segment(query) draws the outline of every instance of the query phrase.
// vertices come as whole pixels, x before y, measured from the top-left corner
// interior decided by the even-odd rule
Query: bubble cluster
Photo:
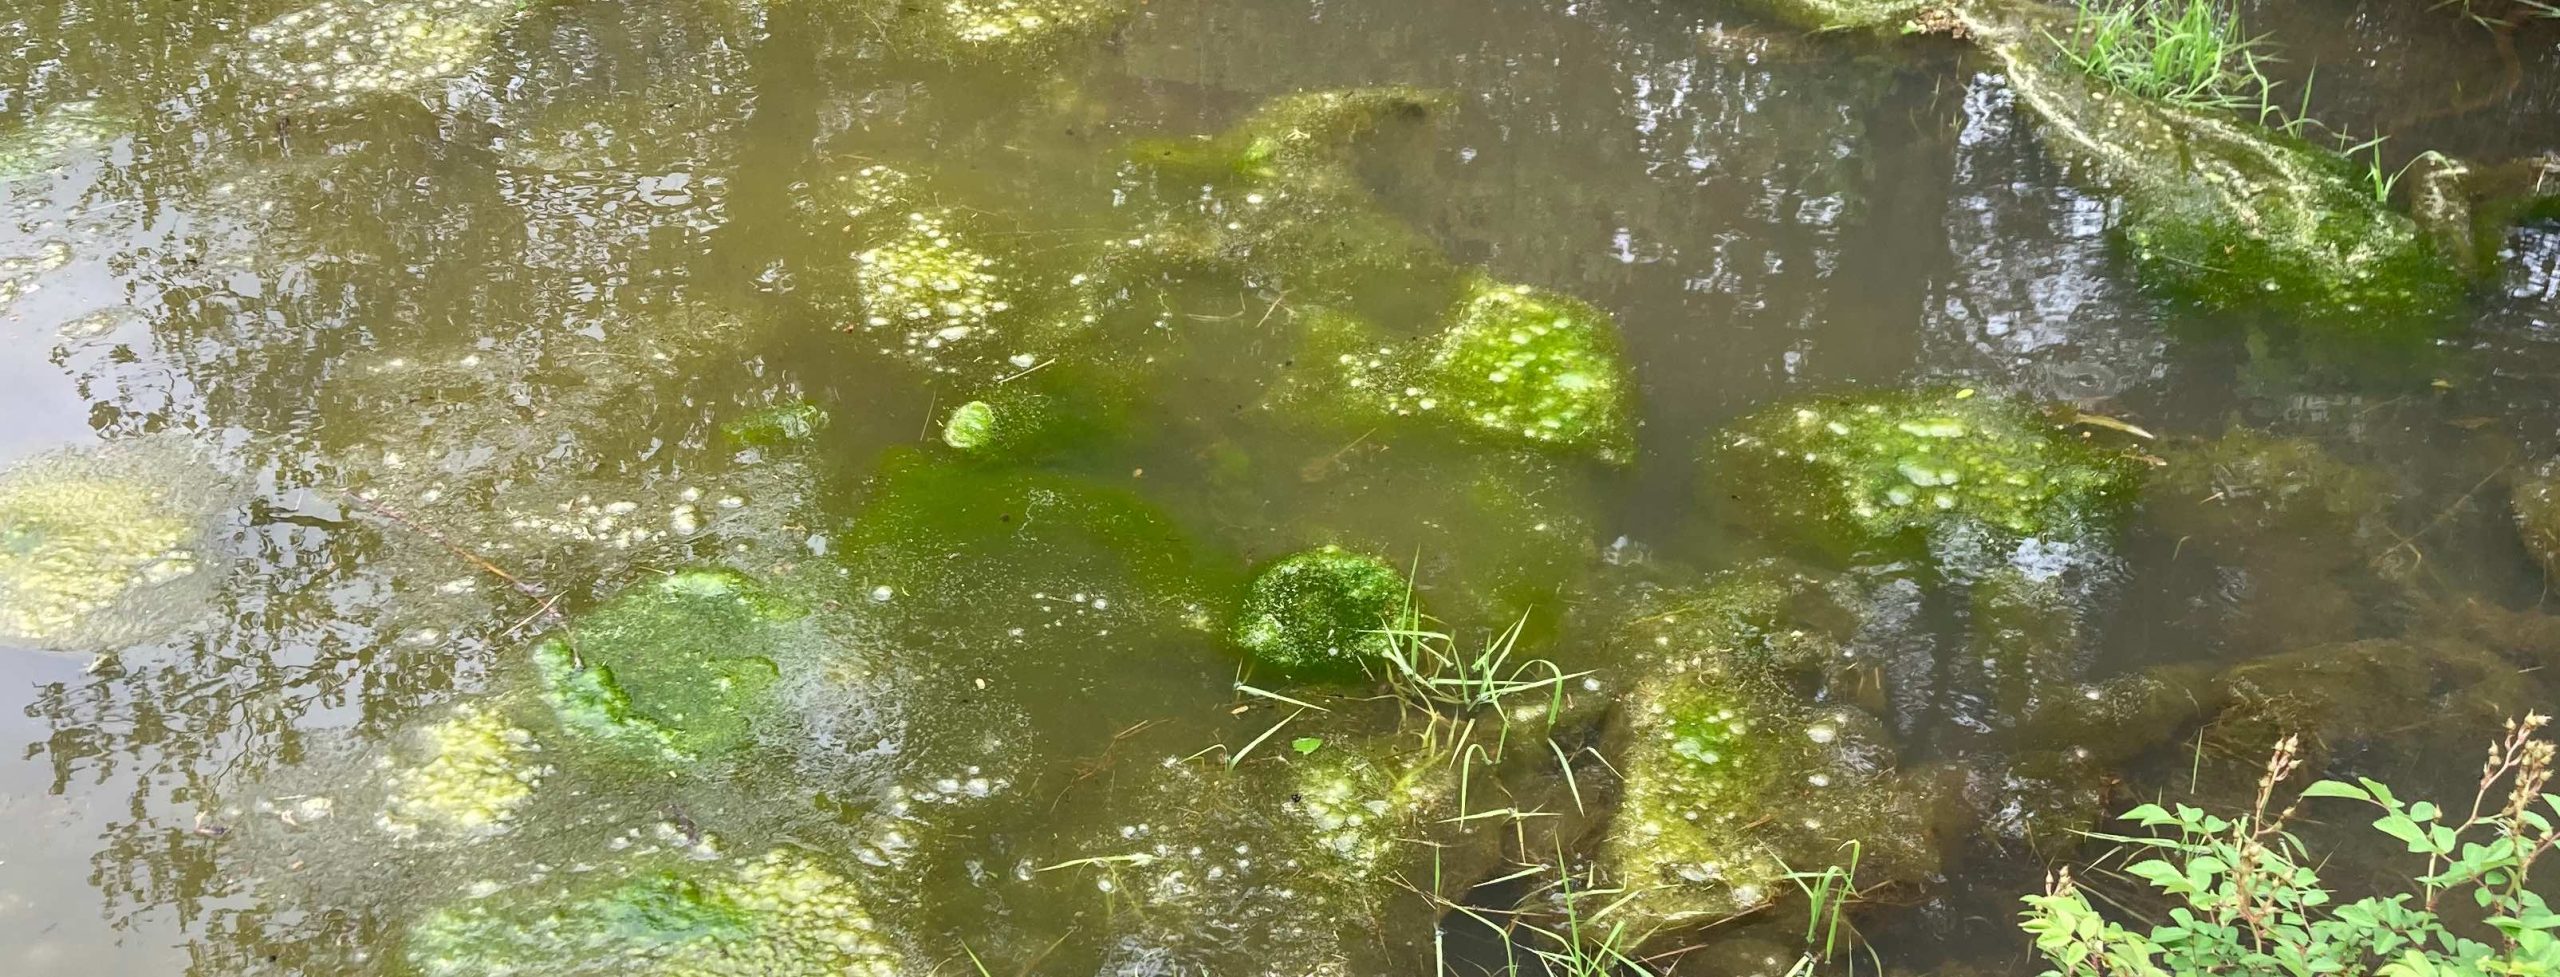
[[[1004,297],[996,260],[956,242],[941,217],[920,212],[910,214],[905,229],[892,241],[854,254],[856,290],[864,314],[858,329],[895,334],[906,355],[931,363],[945,347],[993,339],[993,318],[1013,307]]]

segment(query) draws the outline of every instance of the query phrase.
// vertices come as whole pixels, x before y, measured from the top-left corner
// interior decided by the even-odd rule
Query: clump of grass
[[[2074,24],[2067,37],[2052,39],[2067,60],[2084,73],[2134,95],[2190,107],[2236,110],[2266,107],[2272,86],[2258,70],[2260,41],[2243,34],[2237,15],[2214,0],[2080,0]]]
[[[1526,615],[1471,652],[1462,651],[1455,636],[1435,629],[1408,604],[1395,623],[1377,632],[1388,639],[1388,648],[1378,669],[1380,676],[1398,696],[1418,708],[1460,716],[1489,707],[1499,710],[1510,698],[1544,692],[1549,698],[1549,716],[1561,711],[1565,684],[1590,672],[1567,673],[1551,660],[1540,658],[1513,661],[1527,621]]]

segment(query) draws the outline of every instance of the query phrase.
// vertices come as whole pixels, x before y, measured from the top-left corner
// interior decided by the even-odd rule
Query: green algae
[[[419,762],[391,767],[386,777],[387,797],[376,823],[395,838],[406,840],[428,835],[469,839],[492,837],[511,829],[516,815],[531,799],[549,772],[537,759],[541,746],[531,733],[491,708],[467,703],[419,733],[416,746],[422,758]]]
[[[410,928],[404,947],[407,965],[426,977],[511,977],[515,975],[683,977],[893,977],[906,973],[902,956],[877,930],[860,889],[805,854],[779,848],[759,858],[637,872],[628,878],[592,880],[549,894],[503,892],[436,911]]]
[[[2057,62],[2036,28],[1976,17],[1967,25],[2007,73],[2018,103],[2036,119],[2046,142],[2090,181],[2124,200],[2116,229],[2141,281],[2166,295],[2214,310],[2270,310],[2310,335],[2406,345],[2440,333],[2464,301],[2463,277],[2443,260],[2410,218],[2390,209],[2363,185],[2361,172],[2339,155],[2215,111],[2179,107],[2126,95]]]
[[[1763,10],[1770,16],[1790,26],[1816,32],[1899,30],[1930,6],[1929,0],[1754,0],[1752,5]]]
[[[1736,422],[1721,437],[1711,456],[1708,492],[1734,500],[1762,531],[1804,537],[1841,551],[1896,550],[1917,542],[1941,542],[1954,533],[1982,533],[1996,542],[2103,538],[2125,510],[2140,479],[2138,462],[2065,433],[2025,403],[1961,389],[1930,388],[1823,398],[1770,408]]]
[[[722,432],[733,443],[749,447],[770,448],[808,441],[825,430],[831,421],[831,415],[823,408],[804,402],[792,402],[757,411],[723,425]]]
[[[1441,331],[1422,345],[1391,342],[1364,319],[1333,309],[1317,307],[1302,315],[1302,356],[1323,366],[1315,383],[1283,386],[1280,408],[1338,415],[1360,424],[1395,417],[1434,418],[1482,442],[1531,446],[1625,462],[1632,450],[1634,405],[1617,323],[1609,315],[1577,299],[1525,285],[1502,283],[1480,274],[1468,278],[1456,303],[1444,314]]]
[[[324,0],[249,29],[233,60],[244,75],[296,98],[322,105],[344,105],[366,95],[415,89],[461,73],[486,55],[501,31],[527,8],[518,0]]]
[[[1079,364],[1044,370],[1026,382],[993,385],[980,396],[950,410],[940,430],[942,443],[973,458],[1019,461],[1058,453],[1105,438],[1120,428],[1127,410],[1125,377],[1114,377],[1107,371]]]
[[[1863,846],[1862,877],[1911,877],[1935,864],[1934,851],[1923,836],[1929,802],[1927,792],[1876,761],[1889,754],[1880,725],[1857,709],[1841,706],[1810,707],[1742,668],[1710,661],[1687,671],[1658,674],[1639,683],[1628,697],[1618,765],[1626,774],[1623,795],[1598,857],[1607,874],[1628,889],[1625,911],[1644,931],[1709,922],[1764,908],[1788,892],[1791,867],[1837,864],[1841,845],[1854,840]]]
[[[661,762],[687,762],[729,752],[747,744],[756,717],[766,710],[765,694],[777,677],[774,655],[805,611],[742,575],[723,570],[689,570],[632,589],[574,623],[567,633],[540,641],[531,653],[543,694],[564,729]]]
[[[188,448],[166,441],[149,440],[40,455],[0,472],[0,638],[41,646],[67,649],[137,640],[163,631],[199,611],[218,575],[212,522],[230,502],[225,480],[203,467]]]
[[[1118,30],[1137,8],[1134,0],[938,0],[928,3],[879,3],[866,13],[885,27],[891,46],[907,56],[971,66],[1034,65],[1050,61],[1074,48],[1094,44]]]
[[[1133,145],[1129,155],[1151,174],[1164,201],[1128,244],[1123,262],[1135,269],[1164,266],[1241,273],[1256,284],[1291,290],[1304,301],[1399,292],[1451,274],[1444,258],[1408,226],[1384,213],[1351,167],[1358,150],[1438,116],[1449,102],[1441,93],[1402,86],[1291,93],[1273,99],[1224,134],[1185,140],[1146,140]]]
[[[1231,638],[1257,661],[1294,675],[1341,676],[1355,673],[1391,653],[1394,639],[1383,631],[1396,625],[1411,603],[1411,586],[1400,572],[1380,559],[1330,545],[1284,557],[1260,568],[1245,592]]]

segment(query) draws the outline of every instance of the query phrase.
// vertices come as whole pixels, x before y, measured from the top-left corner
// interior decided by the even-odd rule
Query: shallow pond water
[[[2560,644],[2526,511],[2560,442],[2560,225],[2506,225],[2454,322],[2413,345],[2330,355],[2318,324],[2201,306],[2147,287],[2118,237],[2128,210],[2049,141],[1995,62],[1949,38],[1818,32],[1721,0],[985,0],[8,2],[0,10],[0,565],[0,963],[5,974],[639,973],[652,952],[704,973],[1373,974],[1500,972],[1504,944],[1482,920],[1558,906],[1542,863],[1630,889],[1665,969],[1743,974],[1801,949],[1794,911],[1752,866],[1860,839],[1876,897],[1857,917],[1881,958],[1904,972],[2032,972],[2012,911],[2090,818],[2167,791],[2229,800],[2276,729],[2311,733],[2322,769],[2449,791],[2498,716],[2550,708]],[[2503,38],[2418,0],[2243,5],[2323,122],[2382,144],[2390,168],[2428,149],[2487,164],[2560,151],[2560,28],[2537,23]],[[1353,659],[1390,642],[1357,626],[1409,598],[1471,650],[1519,622],[1514,662],[1554,662],[1537,689],[1492,708],[1402,703]]]

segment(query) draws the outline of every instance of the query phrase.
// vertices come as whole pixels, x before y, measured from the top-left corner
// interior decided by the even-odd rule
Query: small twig
[[[454,555],[484,572],[496,577],[531,599],[545,602],[544,609],[550,610],[549,595],[486,559],[456,543],[444,534],[360,494],[350,492],[341,494],[344,498],[381,517],[427,537]]]

